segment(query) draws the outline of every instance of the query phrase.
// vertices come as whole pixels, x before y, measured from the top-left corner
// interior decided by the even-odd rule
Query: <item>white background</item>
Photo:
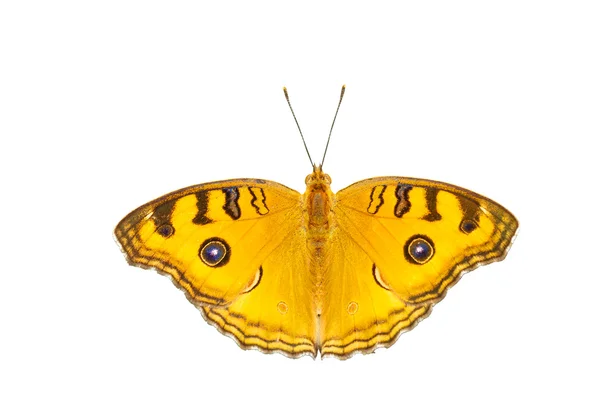
[[[531,1],[295,2],[119,1],[5,1],[0,6],[1,261],[0,292],[0,397],[4,399],[47,398],[83,399],[298,398],[441,399],[598,398],[599,339],[598,182],[598,136],[600,132],[600,12],[595,1]],[[510,209],[520,220],[520,232],[507,259],[468,274],[416,329],[402,336],[393,347],[346,361],[299,359],[242,350],[210,326],[167,278],[127,265],[112,236],[113,227],[130,210],[164,193],[196,183],[242,177],[272,179],[302,192],[310,166],[281,90],[286,85],[314,158],[320,159],[342,84],[348,85],[325,165],[336,191],[360,179],[381,175],[413,176],[450,182],[487,195]]]

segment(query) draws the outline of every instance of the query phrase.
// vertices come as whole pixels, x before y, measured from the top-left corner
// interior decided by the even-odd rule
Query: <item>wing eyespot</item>
[[[280,301],[277,305],[277,310],[278,310],[280,314],[284,315],[288,312],[289,308],[286,302],[282,301]]]
[[[463,220],[462,220],[459,227],[462,232],[466,234],[469,234],[479,227],[478,226],[477,223],[473,220],[469,219],[465,219]]]
[[[359,308],[358,302],[352,301],[348,304],[347,308],[347,312],[349,315],[353,315],[356,314]]]
[[[404,248],[404,252],[406,260],[414,264],[422,265],[428,262],[434,256],[435,250],[434,244],[432,240],[428,237],[424,235],[415,235],[410,238],[407,241]]]
[[[214,268],[221,267],[227,264],[230,258],[231,250],[226,241],[220,238],[214,237],[203,242],[199,250],[199,256],[203,263],[210,267]]]
[[[170,224],[161,224],[156,230],[157,233],[161,236],[165,238],[171,237],[174,233],[175,231],[174,227]]]

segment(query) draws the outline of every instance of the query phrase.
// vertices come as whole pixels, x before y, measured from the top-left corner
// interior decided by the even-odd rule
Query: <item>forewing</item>
[[[446,290],[458,280],[462,273],[483,264],[503,259],[509,249],[518,227],[518,221],[508,210],[491,200],[468,190],[444,183],[413,178],[388,177],[370,179],[356,183],[337,193],[334,211],[340,229],[347,233],[365,252],[375,265],[374,278],[380,286],[397,295],[403,302],[411,304],[422,304],[439,301],[444,295]]]
[[[197,185],[168,194],[140,207],[129,214],[116,226],[115,235],[129,262],[143,268],[153,268],[170,276],[175,284],[182,289],[193,303],[200,305],[227,305],[247,290],[260,273],[261,264],[281,242],[292,232],[298,229],[300,210],[300,194],[280,184],[261,180],[241,179]]]

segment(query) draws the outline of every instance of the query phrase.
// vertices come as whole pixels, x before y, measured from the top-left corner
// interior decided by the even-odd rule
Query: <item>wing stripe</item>
[[[208,210],[209,196],[209,190],[203,190],[196,193],[197,202],[197,206],[198,212],[192,221],[194,224],[201,225],[205,225],[214,221],[207,217]]]
[[[371,214],[377,214],[379,210],[384,204],[384,200],[383,196],[387,187],[386,185],[381,185],[373,187],[370,196],[370,202],[366,210]],[[377,204],[373,204],[376,196],[377,200]],[[374,194],[377,192],[377,195]]]
[[[426,188],[425,190],[426,206],[429,213],[423,217],[424,220],[432,222],[441,220],[442,216],[438,213],[437,208],[437,197],[439,190],[435,188]]]
[[[270,211],[266,204],[266,196],[263,189],[259,188],[249,187],[249,191],[252,196],[251,204],[259,215],[267,215]],[[260,196],[261,205],[257,204]],[[258,196],[257,193],[257,189],[258,191]]]
[[[240,195],[238,187],[230,187],[222,189],[222,190],[226,197],[225,204],[223,205],[223,209],[228,216],[234,220],[240,219],[241,215],[241,210],[238,202]]]
[[[409,197],[409,193],[413,186],[400,183],[397,186],[395,194],[397,199],[394,211],[394,215],[399,218],[400,218],[409,211],[410,211],[411,205]]]

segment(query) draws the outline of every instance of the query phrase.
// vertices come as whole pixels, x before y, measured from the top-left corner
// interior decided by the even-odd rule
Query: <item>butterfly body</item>
[[[307,190],[302,197],[304,205],[303,210],[303,219],[307,233],[307,248],[308,250],[311,274],[314,278],[313,286],[315,309],[318,317],[320,316],[323,306],[323,298],[326,292],[327,253],[328,243],[330,243],[335,221],[332,209],[332,204],[334,199],[334,195],[330,187],[331,180],[328,174],[323,174],[320,167],[315,167],[314,172],[306,177]]]
[[[205,319],[244,348],[254,348],[266,352],[280,352],[291,357],[325,355],[346,358],[358,352],[367,353],[378,347],[392,345],[401,333],[410,329],[430,313],[432,306],[443,298],[447,290],[463,273],[483,264],[503,259],[519,225],[510,212],[491,200],[464,189],[444,183],[419,179],[395,177],[374,178],[358,182],[334,194],[330,189],[331,178],[317,165],[306,179],[307,189],[303,195],[276,182],[252,179],[240,179],[197,185],[168,194],[133,211],[118,224],[115,235],[130,263],[145,268],[153,268],[172,277],[173,281],[202,312]]]

